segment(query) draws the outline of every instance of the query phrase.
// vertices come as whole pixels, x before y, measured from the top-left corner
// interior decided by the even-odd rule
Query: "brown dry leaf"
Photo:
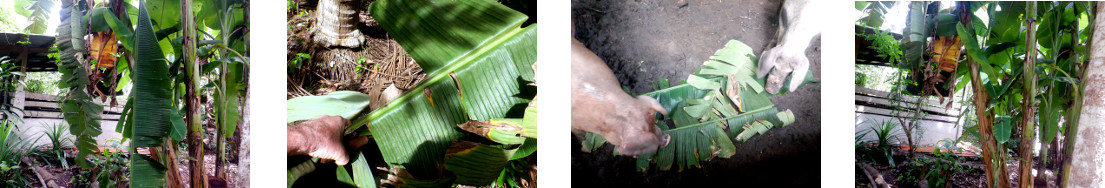
[[[726,93],[729,98],[736,106],[740,112],[744,112],[745,110],[741,108],[742,106],[739,91],[740,84],[738,84],[736,80],[735,75],[728,75],[728,81]]]
[[[113,68],[117,59],[113,54],[117,51],[117,45],[118,41],[115,36],[111,31],[105,31],[103,32],[95,33],[92,40],[90,54],[92,59],[97,60],[97,68]]]
[[[939,69],[943,71],[953,72],[957,66],[957,58],[960,57],[960,49],[962,46],[962,42],[958,36],[942,36],[936,38],[933,48],[933,59],[939,60]]]

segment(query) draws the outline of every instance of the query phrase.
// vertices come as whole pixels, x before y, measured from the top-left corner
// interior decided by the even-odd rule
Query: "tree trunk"
[[[1036,85],[1035,67],[1036,45],[1026,45],[1026,56],[1023,66],[1023,78],[1024,83],[1021,119],[1022,128],[1020,152],[1019,153],[1021,158],[1020,167],[1019,185],[1026,188],[1032,186],[1034,181],[1032,171],[1032,154],[1034,143],[1034,130],[1035,126],[1034,122],[1034,101]],[[1026,20],[1026,40],[1025,44],[1036,44],[1035,29],[1036,19],[1036,2],[1028,2]]]
[[[1071,161],[1069,175],[1064,182],[1071,187],[1092,187],[1105,185],[1105,136],[1105,126],[1101,122],[1105,121],[1105,65],[1105,43],[1092,43],[1090,63],[1085,70],[1084,93],[1077,134],[1073,148],[1074,152]],[[1105,15],[1103,11],[1105,2],[1098,2],[1093,28],[1093,41],[1105,40]]]
[[[204,171],[204,149],[202,127],[202,105],[199,95],[201,92],[199,87],[200,83],[200,73],[199,64],[196,59],[196,46],[195,42],[196,30],[192,0],[181,0],[181,25],[183,35],[182,46],[183,57],[186,68],[187,79],[186,88],[186,120],[188,124],[188,130],[187,134],[189,153],[193,159],[189,161],[190,177],[190,183],[193,188],[207,187],[207,183]]]
[[[250,187],[250,121],[250,114],[248,109],[250,109],[250,93],[247,87],[244,101],[243,120],[241,124],[238,128],[241,135],[238,150],[238,174],[236,175],[238,187]]]

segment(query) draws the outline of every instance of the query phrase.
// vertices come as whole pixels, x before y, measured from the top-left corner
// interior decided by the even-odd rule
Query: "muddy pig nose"
[[[660,148],[666,147],[669,143],[670,139],[670,136],[668,134],[662,133],[660,134],[662,134],[660,138]]]

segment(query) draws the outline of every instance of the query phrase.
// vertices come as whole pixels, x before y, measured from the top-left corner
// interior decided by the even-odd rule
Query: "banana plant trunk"
[[[1105,121],[1105,65],[1105,43],[1092,43],[1090,63],[1086,70],[1084,84],[1084,94],[1075,143],[1068,177],[1063,182],[1070,187],[1088,187],[1105,185],[1105,174],[1105,137],[1099,136],[1105,134],[1105,126],[1099,122]],[[1103,11],[1105,7],[1105,2],[1098,2],[1093,27],[1093,41],[1105,40],[1105,15]]]
[[[1033,44],[1031,45],[1026,45],[1026,56],[1023,66],[1023,79],[1024,83],[1021,119],[1022,128],[1020,152],[1019,153],[1021,158],[1020,165],[1019,185],[1026,188],[1032,186],[1034,180],[1032,172],[1032,154],[1034,143],[1034,130],[1035,126],[1034,121],[1034,101],[1036,85],[1035,67],[1036,47],[1035,27],[1036,21],[1036,2],[1028,2],[1027,6],[1026,27],[1026,40],[1025,44]]]
[[[1078,103],[1083,100],[1083,84],[1071,87],[1069,92],[1073,94],[1073,100],[1067,112],[1067,117],[1070,119],[1064,123],[1067,125],[1063,128],[1067,130],[1066,131],[1063,136],[1062,152],[1058,154],[1055,160],[1057,164],[1059,164],[1060,171],[1057,175],[1057,178],[1061,186],[1065,187],[1069,176],[1074,147],[1077,135],[1079,116],[1081,113],[1082,103]],[[1085,68],[1086,62],[1072,64],[1071,69],[1078,80],[1085,80],[1086,72]],[[1090,50],[1094,49],[1092,46],[1092,39],[1086,41],[1087,45]],[[1081,56],[1083,54],[1076,54]],[[1060,147],[1052,147],[1056,148]]]
[[[981,82],[980,73],[980,64],[985,62],[976,61],[973,57],[968,56],[969,72],[974,98],[973,102],[978,122],[978,125],[982,143],[983,157],[986,168],[987,187],[1009,187],[1008,176],[1004,163],[1004,153],[993,134],[993,126],[994,114],[988,108],[990,101],[990,97],[986,88]],[[971,14],[968,2],[958,2],[957,8],[959,9],[961,25],[971,25]],[[966,33],[973,33],[973,30]]]
[[[199,65],[196,59],[196,46],[195,41],[196,31],[196,27],[192,10],[193,4],[192,0],[180,0],[181,12],[181,25],[183,35],[182,46],[183,56],[186,67],[186,74],[187,78],[186,85],[186,96],[185,100],[187,109],[186,120],[188,130],[186,139],[189,147],[189,153],[193,159],[189,160],[190,178],[190,183],[192,188],[207,187],[207,182],[204,173],[204,150],[201,117],[201,109],[202,104],[199,97],[200,91],[200,78]]]

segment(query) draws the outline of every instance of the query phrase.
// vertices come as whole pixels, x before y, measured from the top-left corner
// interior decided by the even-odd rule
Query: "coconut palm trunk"
[[[359,21],[357,11],[360,7],[360,0],[320,0],[317,6],[315,13],[316,18],[315,23],[316,32],[314,38],[315,42],[326,47],[336,46],[351,47],[359,47],[365,40],[363,35],[357,28]]]
[[[1105,185],[1105,165],[1105,136],[1105,124],[1100,123],[1105,120],[1105,64],[1105,43],[1093,42],[1091,48],[1091,58],[1084,77],[1084,96],[1082,102],[1082,108],[1077,129],[1069,176],[1065,182],[1068,187],[1092,187]],[[1105,7],[1105,2],[1098,2],[1093,26],[1094,30],[1092,40],[1097,41],[1105,40],[1105,15],[1103,11]]]

